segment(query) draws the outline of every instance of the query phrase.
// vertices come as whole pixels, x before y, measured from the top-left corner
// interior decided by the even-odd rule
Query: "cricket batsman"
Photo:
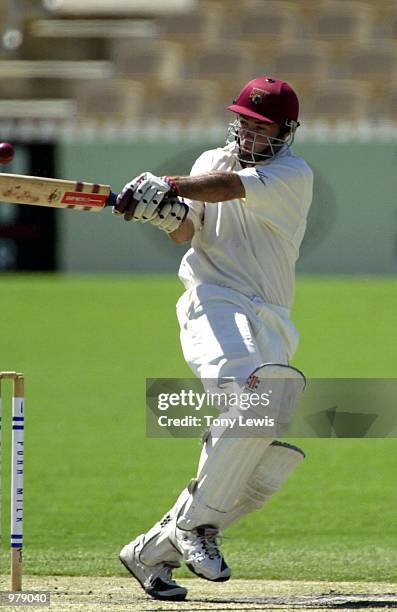
[[[186,290],[177,304],[183,354],[191,369],[204,382],[226,380],[246,381],[243,386],[249,392],[269,388],[269,379],[294,380],[294,387],[280,385],[274,402],[279,426],[288,424],[305,382],[301,372],[289,365],[297,345],[298,335],[290,317],[294,291],[295,266],[312,198],[313,176],[311,169],[291,148],[298,124],[299,104],[297,95],[287,82],[267,76],[260,76],[247,83],[229,109],[237,118],[230,124],[227,145],[204,152],[194,164],[190,176],[155,176],[148,171],[132,180],[122,190],[113,211],[127,220],[149,223],[166,232],[175,243],[191,242],[191,247],[182,259],[178,274]],[[169,511],[147,532],[138,536],[121,550],[120,560],[152,598],[167,600],[184,600],[188,591],[172,579],[172,570],[184,561],[190,570],[205,580],[227,581],[232,573],[220,550],[218,534],[243,516],[263,506],[279,489],[304,456],[302,449],[269,436],[232,437],[209,430],[204,440],[197,473]]]

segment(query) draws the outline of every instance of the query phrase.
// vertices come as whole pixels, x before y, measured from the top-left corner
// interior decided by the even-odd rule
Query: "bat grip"
[[[111,191],[106,202],[105,206],[113,206],[116,204],[117,198],[119,194]]]

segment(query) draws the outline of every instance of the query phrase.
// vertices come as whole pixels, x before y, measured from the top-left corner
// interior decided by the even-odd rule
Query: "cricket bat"
[[[104,207],[114,205],[118,194],[112,192],[110,186],[101,184],[69,181],[56,179],[13,174],[0,173],[0,201],[10,203],[43,206],[54,208],[66,208],[94,212],[100,212]]]

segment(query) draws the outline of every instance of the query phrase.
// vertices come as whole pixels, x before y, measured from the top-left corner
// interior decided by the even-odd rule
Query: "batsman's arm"
[[[239,175],[233,172],[211,172],[193,176],[183,176],[169,177],[174,184],[177,195],[191,199],[209,203],[213,203],[236,199],[240,199],[245,197],[245,190]]]
[[[176,190],[180,196],[199,201],[212,203],[230,200],[245,197],[245,191],[243,185],[239,176],[231,172],[212,172],[199,175],[171,177]],[[175,243],[180,244],[186,242],[191,241],[195,232],[195,228],[193,222],[188,216],[178,229],[171,233],[170,237]]]
[[[177,229],[173,232],[169,234],[169,235],[173,242],[177,244],[181,244],[186,242],[190,242],[194,236],[195,230],[192,220],[187,217]]]

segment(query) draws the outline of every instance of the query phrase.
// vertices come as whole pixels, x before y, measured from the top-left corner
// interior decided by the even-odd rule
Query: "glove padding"
[[[117,199],[117,203],[113,210],[116,214],[120,214],[124,215],[124,219],[128,221],[132,219],[143,222],[150,221],[156,216],[156,209],[162,201],[167,193],[171,190],[171,186],[165,179],[156,176],[149,172],[145,172],[126,184]]]
[[[167,233],[172,233],[181,225],[186,218],[189,211],[189,207],[182,199],[175,196],[176,197],[168,197],[158,208],[157,213],[150,221],[151,224],[164,231]]]

